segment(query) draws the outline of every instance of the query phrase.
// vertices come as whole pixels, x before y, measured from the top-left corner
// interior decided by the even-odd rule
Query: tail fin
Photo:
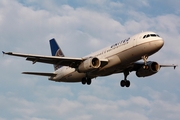
[[[49,41],[50,43],[50,45],[52,56],[57,56],[64,57],[64,55],[62,51],[54,38]],[[55,64],[54,65],[54,70],[56,70],[60,68],[61,66],[62,68],[62,66]]]

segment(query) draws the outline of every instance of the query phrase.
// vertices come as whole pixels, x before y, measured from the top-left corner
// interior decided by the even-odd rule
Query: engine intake
[[[101,62],[98,58],[94,57],[95,58],[89,58],[84,61],[80,64],[78,68],[78,72],[82,73],[86,73],[87,72],[92,71],[99,68],[101,64]]]
[[[139,68],[136,72],[136,75],[139,77],[145,77],[150,76],[158,72],[160,68],[160,65],[156,62],[152,61],[148,61],[147,64],[147,66],[145,67],[143,66]]]

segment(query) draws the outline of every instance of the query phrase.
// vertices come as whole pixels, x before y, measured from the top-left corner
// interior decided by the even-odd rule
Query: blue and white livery
[[[2,52],[4,54],[21,57],[25,57],[27,61],[32,61],[33,63],[40,62],[54,65],[54,72],[50,73],[38,72],[23,72],[23,74],[27,74],[44,76],[48,76],[50,81],[63,82],[80,82],[84,84],[90,85],[92,79],[100,76],[107,76],[113,74],[120,73],[124,73],[124,79],[120,81],[120,86],[125,87],[123,86],[130,87],[130,81],[126,79],[130,72],[135,71],[138,77],[146,77],[154,74],[158,72],[161,67],[175,67],[178,65],[161,65],[154,61],[147,61],[148,57],[158,51],[163,47],[164,43],[163,39],[157,34],[153,32],[142,32],[126,39],[120,41],[105,48],[86,56],[81,58],[65,57],[65,56],[61,49],[58,45],[54,38],[50,40],[50,44],[52,56],[37,55],[30,54],[26,54],[10,52]],[[142,58],[143,62],[136,62]]]

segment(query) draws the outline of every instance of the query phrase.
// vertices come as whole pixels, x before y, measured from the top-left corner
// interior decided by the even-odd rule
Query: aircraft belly
[[[76,71],[73,72],[66,75],[60,79],[60,82],[81,82],[82,78],[85,77],[85,73],[80,73]]]

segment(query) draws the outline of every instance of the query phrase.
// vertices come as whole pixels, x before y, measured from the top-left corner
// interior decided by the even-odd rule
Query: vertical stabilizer
[[[64,55],[62,51],[54,38],[49,41],[50,43],[50,45],[52,56],[57,56],[64,57]],[[54,70],[56,70],[60,68],[61,66],[57,64],[54,64]]]

